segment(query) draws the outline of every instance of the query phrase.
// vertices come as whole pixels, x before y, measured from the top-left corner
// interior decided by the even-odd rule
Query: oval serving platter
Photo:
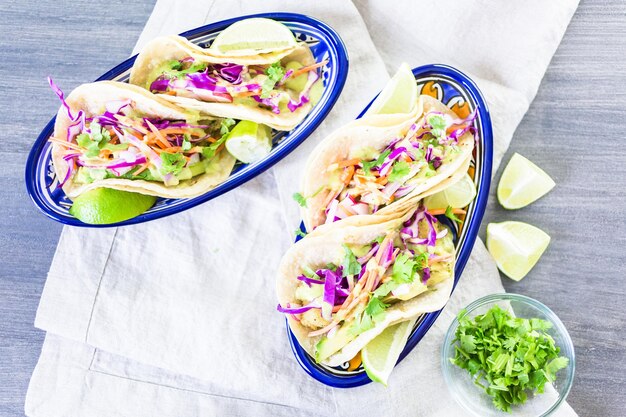
[[[53,134],[55,118],[50,121],[42,131],[31,149],[26,165],[25,178],[27,190],[34,203],[47,216],[66,225],[89,227],[113,227],[141,223],[177,213],[201,204],[229,191],[257,176],[285,157],[307,138],[324,119],[334,105],[344,86],[348,71],[348,58],[346,49],[340,37],[331,27],[320,21],[301,14],[287,13],[264,13],[235,18],[214,23],[184,32],[180,35],[203,47],[208,47],[220,32],[237,21],[248,18],[261,17],[276,20],[286,25],[294,34],[298,40],[307,42],[313,53],[317,62],[327,59],[328,63],[320,69],[325,88],[319,102],[299,125],[290,132],[273,132],[273,149],[264,159],[251,164],[237,164],[227,180],[201,196],[185,199],[158,198],[154,206],[141,215],[125,221],[106,225],[95,225],[85,224],[68,213],[72,202],[58,185],[51,158],[51,143],[47,140]],[[95,81],[108,80],[128,82],[131,67],[136,59],[136,54],[100,77]]]
[[[470,168],[468,172],[476,185],[477,195],[467,208],[465,220],[459,227],[444,216],[437,216],[438,220],[452,230],[456,249],[456,264],[453,290],[457,285],[475,242],[485,209],[490,186],[492,166],[493,139],[490,115],[483,97],[476,85],[465,75],[452,67],[444,65],[428,65],[412,69],[420,94],[433,96],[444,103],[461,117],[465,117],[478,107],[478,115],[475,122],[477,139]],[[292,350],[300,366],[313,378],[329,386],[340,388],[348,388],[360,386],[371,382],[359,360],[347,362],[338,367],[331,367],[317,363],[300,345],[287,324],[287,333]],[[433,324],[441,312],[440,310],[419,317],[397,363],[401,362],[419,342]],[[361,118],[369,108],[375,97],[356,118]],[[299,227],[305,233],[304,224]]]

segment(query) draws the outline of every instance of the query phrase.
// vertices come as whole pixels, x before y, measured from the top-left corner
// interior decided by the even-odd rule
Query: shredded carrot
[[[354,165],[350,165],[345,169],[344,170],[342,174],[342,180],[345,185],[349,184],[354,174],[355,170],[355,169]]]
[[[166,148],[170,147],[171,145],[165,137],[150,121],[146,119],[146,123],[152,132],[156,137],[157,138],[157,142],[159,142]]]
[[[344,160],[337,163],[337,167],[340,168],[346,167],[348,166],[352,166],[360,164],[361,161],[358,159],[351,159],[349,160]]]
[[[176,146],[172,146],[163,150],[163,152],[170,153],[177,153],[181,151],[182,151],[182,147]]]
[[[133,176],[139,175],[142,172],[148,168],[148,163],[145,163],[141,165],[141,166],[138,170],[133,173]]]
[[[386,177],[380,177],[377,179],[373,181],[381,185],[386,185],[388,181],[388,177],[384,176]]]
[[[447,209],[432,209],[427,211],[432,215],[438,215],[445,214],[446,210]],[[450,211],[455,214],[466,214],[466,211],[462,209],[458,209],[454,208]]]
[[[301,74],[326,65],[328,62],[328,60],[325,60],[318,63],[309,66],[303,67],[293,72],[294,73],[290,76],[295,77]]]
[[[204,133],[183,128],[174,127],[172,128],[167,128],[160,130],[160,133],[164,135],[173,134],[188,134],[191,136],[197,136],[199,137],[204,136]]]
[[[108,149],[101,149],[100,152],[99,156],[102,158],[107,158],[113,153]]]

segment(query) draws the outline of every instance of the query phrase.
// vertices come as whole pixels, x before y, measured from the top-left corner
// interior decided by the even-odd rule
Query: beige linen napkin
[[[217,199],[179,215],[136,226],[106,230],[64,229],[46,284],[35,325],[49,332],[28,392],[26,410],[30,416],[180,416],[211,415],[358,415],[363,414],[427,416],[465,415],[452,400],[443,383],[439,362],[442,335],[458,309],[477,297],[502,290],[498,273],[482,243],[478,240],[460,284],[443,314],[412,354],[393,372],[388,389],[375,384],[349,390],[332,389],[313,380],[299,368],[288,347],[283,317],[275,311],[274,276],[277,263],[292,239],[291,232],[299,223],[297,208],[289,197],[298,187],[303,163],[310,151],[325,135],[355,117],[388,78],[385,66],[391,71],[404,59],[413,66],[433,62],[449,63],[477,78],[494,116],[498,162],[536,89],[577,3],[573,1],[559,3],[553,21],[543,20],[533,25],[477,25],[473,16],[479,14],[485,22],[499,22],[517,14],[529,19],[540,2],[504,6],[482,3],[423,2],[399,1],[387,10],[381,2],[357,3],[368,21],[369,33],[355,6],[349,1],[315,1],[287,5],[279,1],[252,2],[216,1],[203,2],[159,0],[136,48],[157,35],[173,33],[228,17],[265,11],[293,11],[317,17],[335,28],[346,43],[350,59],[349,77],[341,97],[326,121],[300,148],[274,168],[247,184]],[[528,47],[484,53],[483,67],[475,51],[492,50],[491,38],[505,43],[504,34],[512,46],[534,41],[532,58]],[[446,24],[432,25],[431,14],[445,19]],[[455,34],[471,23],[472,31],[462,32],[463,44]],[[563,406],[559,415],[575,415],[568,406]],[[383,61],[369,37],[382,49]],[[498,56],[512,65],[498,65]],[[538,60],[536,65],[523,65],[529,60]]]

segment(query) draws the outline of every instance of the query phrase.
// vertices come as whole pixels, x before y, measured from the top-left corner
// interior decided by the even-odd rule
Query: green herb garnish
[[[301,207],[307,207],[307,201],[306,199],[301,193],[297,192],[293,194],[292,197]]]
[[[376,160],[372,161],[362,161],[361,164],[362,164],[365,175],[369,176],[371,174],[370,170],[375,166],[381,165],[384,161],[387,156],[391,153],[391,150],[384,151]]]
[[[468,371],[473,377],[476,384],[484,389],[486,393],[492,397],[494,406],[503,411],[510,412],[512,405],[524,404],[530,392],[544,393],[545,382],[551,383],[556,380],[556,372],[568,366],[568,358],[559,355],[560,351],[554,340],[545,330],[551,328],[551,323],[540,319],[515,318],[508,312],[495,305],[486,313],[470,319],[464,309],[458,314],[459,325],[455,334],[455,358],[449,360],[454,364]]]
[[[458,223],[462,223],[462,220],[457,217],[453,212],[453,208],[451,206],[447,206],[447,207],[444,214],[445,216],[454,222]]]
[[[389,182],[395,182],[400,180],[409,174],[410,170],[409,162],[404,161],[398,161],[393,164],[392,171],[389,176],[388,179]]]
[[[276,84],[284,77],[285,73],[284,69],[279,62],[275,62],[266,69],[265,74],[267,75],[267,79],[262,83],[262,89],[261,98],[268,98],[271,92],[274,88]]]

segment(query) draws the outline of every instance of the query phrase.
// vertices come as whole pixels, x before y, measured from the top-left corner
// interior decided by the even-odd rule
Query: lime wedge
[[[450,206],[453,208],[464,208],[476,197],[476,188],[474,183],[470,176],[467,174],[460,180],[443,190],[425,198],[424,201],[425,206],[429,209],[444,209]]]
[[[387,84],[368,110],[366,114],[383,114],[406,113],[410,113],[416,104],[417,100],[417,85],[413,74],[408,64],[404,63],[399,68],[397,72]]]
[[[550,240],[550,236],[540,229],[536,227],[522,222],[510,221],[499,223],[490,223],[487,227],[487,248],[494,259],[499,269],[506,275],[513,280],[518,281],[525,277],[537,262],[549,244]]]
[[[232,129],[225,144],[227,151],[238,160],[245,163],[251,163],[260,159],[269,154],[272,148],[272,142],[271,129],[267,126],[250,121],[242,120]]]
[[[416,318],[393,325],[387,328],[379,335],[367,344],[361,352],[362,362],[367,374],[371,380],[386,385],[389,377],[412,331]]]
[[[216,49],[223,53],[231,51],[244,50],[261,50],[278,48],[283,49],[296,46],[297,42],[292,32],[283,24],[273,20],[264,18],[252,18],[239,21],[233,24],[220,33],[211,45],[210,49]]]
[[[97,188],[85,192],[79,195],[74,201],[69,211],[72,215],[85,223],[92,224],[109,224],[119,222],[133,218],[144,212],[154,205],[157,197],[137,193],[106,188]]]
[[[507,209],[518,209],[526,206],[535,201],[550,191],[556,185],[551,177],[535,164],[516,152],[511,158],[504,170],[497,189],[497,196],[498,200],[503,207]]]

